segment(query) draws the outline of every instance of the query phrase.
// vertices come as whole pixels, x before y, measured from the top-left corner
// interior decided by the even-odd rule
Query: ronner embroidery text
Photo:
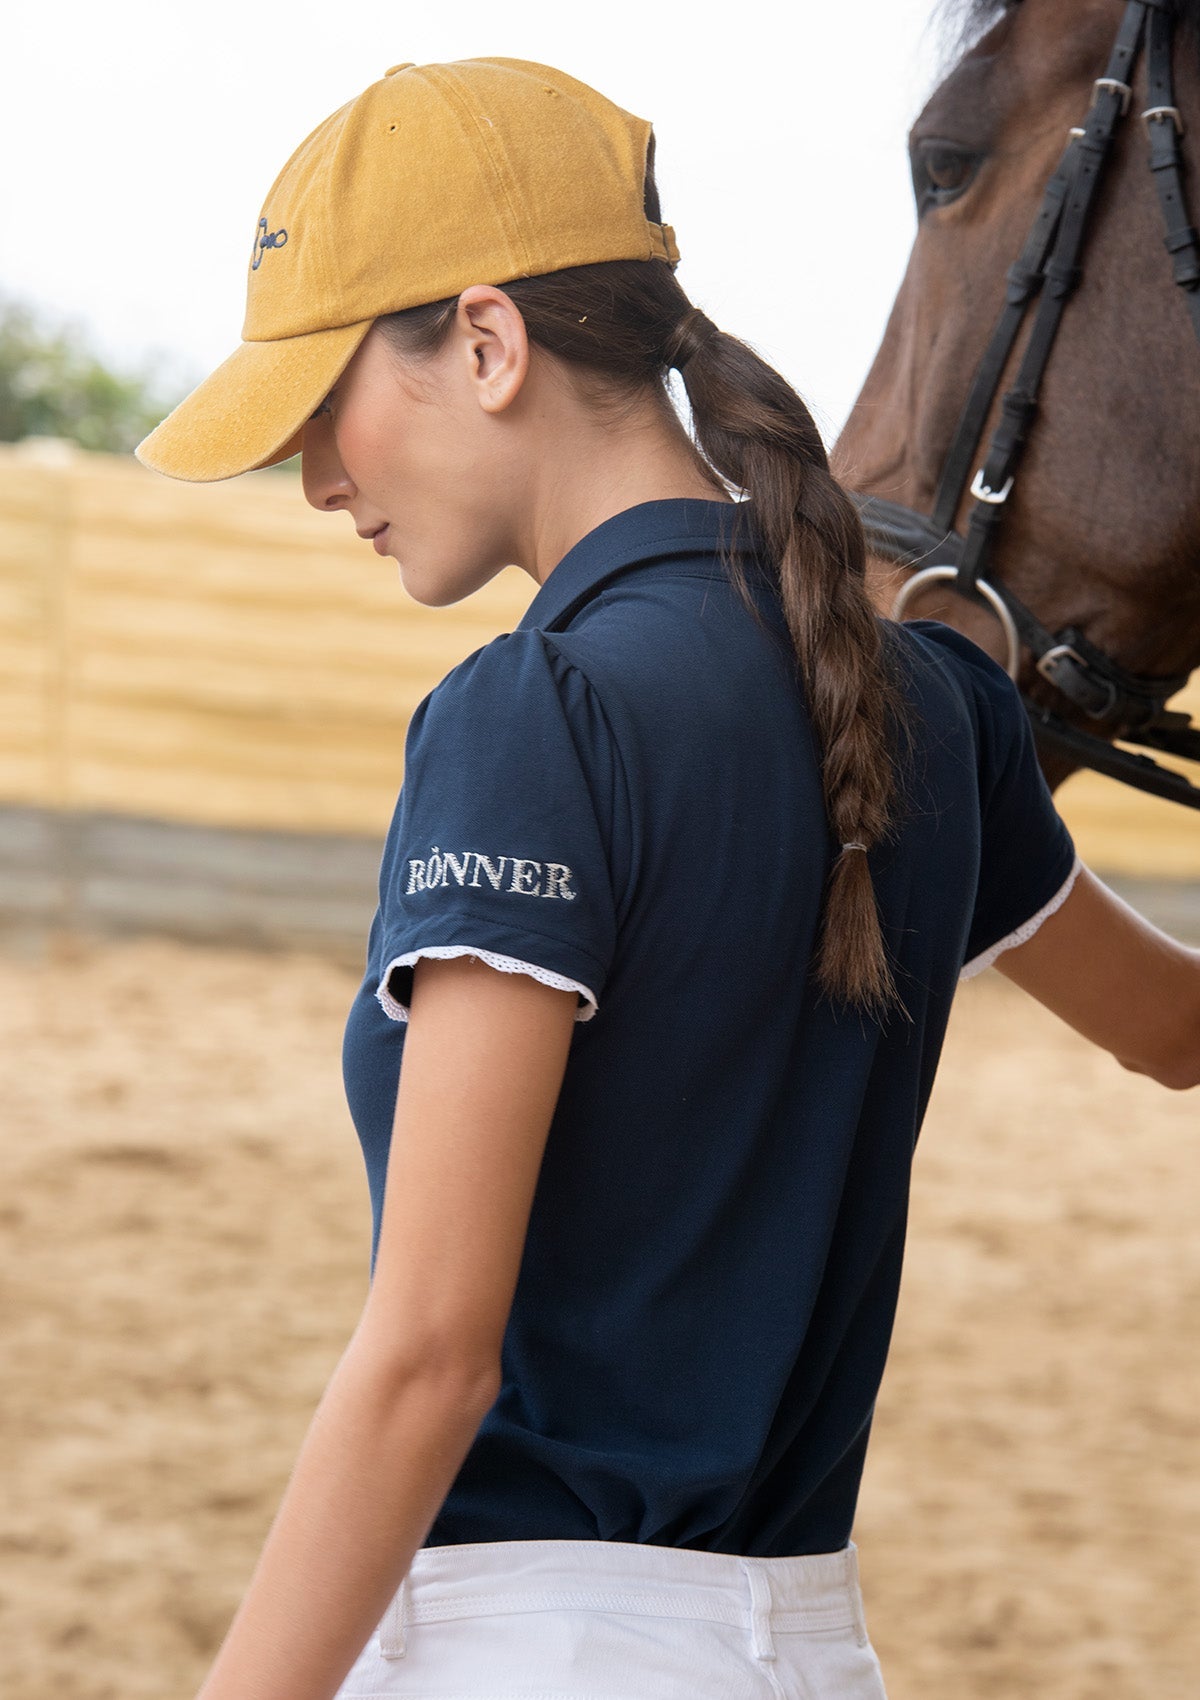
[[[410,858],[407,894],[447,886],[453,881],[460,886],[482,887],[481,876],[497,891],[572,900],[580,894],[570,886],[573,870],[565,864],[504,856],[493,859],[479,852],[466,851],[456,854],[433,845],[427,858]]]

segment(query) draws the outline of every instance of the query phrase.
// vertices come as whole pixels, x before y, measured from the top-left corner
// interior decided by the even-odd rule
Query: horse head
[[[848,488],[929,516],[965,404],[1012,285],[1008,270],[1023,252],[1052,178],[1098,101],[1113,107],[1112,134],[1062,312],[1026,426],[1017,469],[989,539],[987,578],[1008,587],[1051,633],[1071,627],[1131,676],[1182,679],[1200,662],[1200,343],[1164,244],[1163,211],[1148,162],[1153,119],[1138,118],[1153,103],[1146,49],[1135,56],[1129,94],[1096,83],[1113,64],[1114,37],[1145,9],[1105,0],[967,0],[966,46],[912,125],[908,142],[919,221],[907,268],[873,364],[830,457],[834,472]],[[1192,216],[1200,214],[1200,0],[1177,0],[1172,10],[1174,91]],[[1005,633],[992,608],[943,580],[920,586],[904,612],[947,621],[1005,662]],[[1107,740],[1124,732],[1123,713],[1084,713],[1021,651],[1017,676],[1027,699]],[[1028,312],[1000,369],[969,468],[981,470],[1032,333],[1034,314]],[[911,569],[872,555],[872,582],[884,613]],[[965,536],[981,496],[964,488],[948,523]],[[1060,752],[1042,761],[1052,786],[1080,764]]]

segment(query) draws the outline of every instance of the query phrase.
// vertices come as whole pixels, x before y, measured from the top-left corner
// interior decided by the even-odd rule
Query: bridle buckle
[[[1069,643],[1059,643],[1044,652],[1035,662],[1036,671],[1060,689],[1064,689],[1062,680],[1055,676],[1056,664],[1064,660],[1072,662],[1089,685],[1102,686],[1107,694],[1103,705],[1097,708],[1090,707],[1083,701],[1078,691],[1066,691],[1068,695],[1081,706],[1091,718],[1100,719],[1111,713],[1117,702],[1117,688],[1111,680],[1098,680],[1086,659]]]
[[[1179,109],[1173,106],[1157,106],[1146,109],[1139,115],[1149,138],[1151,121],[1160,122],[1165,118],[1169,117],[1174,125],[1177,136],[1182,137],[1184,133],[1184,126]]]
[[[1089,109],[1095,106],[1102,90],[1119,93],[1121,98],[1121,116],[1124,117],[1128,112],[1132,94],[1131,87],[1118,79],[1109,77],[1102,77],[1094,80]]]
[[[979,467],[970,488],[970,494],[979,500],[993,505],[1002,503],[1006,500],[1014,482],[1014,475],[1010,475],[1000,491],[994,491],[983,482],[984,467]]]

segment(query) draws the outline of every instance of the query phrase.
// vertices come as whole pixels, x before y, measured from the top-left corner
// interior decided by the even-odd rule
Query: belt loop
[[[869,1634],[865,1619],[865,1613],[858,1562],[858,1549],[852,1539],[846,1547],[846,1583],[849,1594],[857,1643],[861,1646],[868,1644]]]
[[[742,1556],[739,1561],[748,1581],[750,1596],[750,1622],[752,1646],[755,1657],[766,1660],[774,1660],[777,1655],[773,1643],[770,1620],[772,1605],[770,1586],[766,1574],[753,1558]]]
[[[379,1646],[382,1657],[391,1660],[403,1658],[407,1651],[405,1628],[408,1621],[409,1575],[406,1574],[388,1607],[379,1626]]]

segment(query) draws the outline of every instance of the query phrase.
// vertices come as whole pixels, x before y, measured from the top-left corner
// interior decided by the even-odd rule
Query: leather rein
[[[1200,761],[1200,730],[1187,714],[1164,706],[1191,675],[1141,676],[1127,672],[1072,625],[1051,634],[1009,587],[984,573],[1038,405],[1038,393],[1066,302],[1081,276],[1080,261],[1087,225],[1118,123],[1129,113],[1134,66],[1145,39],[1149,101],[1141,116],[1149,142],[1149,161],[1166,227],[1165,244],[1198,338],[1200,334],[1200,236],[1187,220],[1179,142],[1184,127],[1174,100],[1172,57],[1173,0],[1127,0],[1104,76],[1096,78],[1085,122],[1070,130],[1067,147],[1044,191],[1043,201],[1017,261],[1008,268],[1005,304],[976,372],[944,464],[930,517],[878,496],[853,492],[872,554],[916,570],[897,595],[890,617],[898,621],[915,592],[932,581],[948,581],[957,593],[992,610],[1005,632],[1008,674],[1018,683],[1021,645],[1030,648],[1037,671],[1093,720],[1118,716],[1118,735],[1125,742]],[[1067,722],[1020,692],[1040,748],[1187,807],[1200,808],[1200,786],[1146,755],[1113,747],[1106,739]],[[954,530],[954,520],[1003,371],[1027,312],[1036,299],[1037,307],[1018,373],[1001,402],[999,420],[969,490],[975,501],[964,536]]]

